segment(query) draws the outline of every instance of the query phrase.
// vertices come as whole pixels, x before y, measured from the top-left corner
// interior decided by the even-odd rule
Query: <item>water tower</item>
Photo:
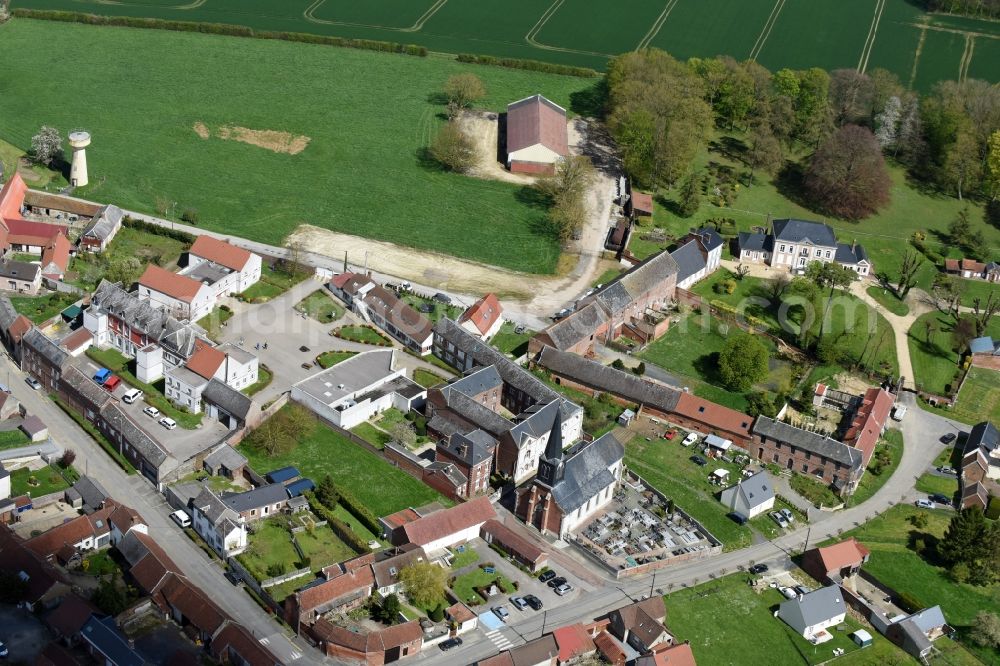
[[[69,132],[69,144],[73,150],[70,174],[70,184],[75,187],[82,187],[88,184],[88,179],[86,155],[85,149],[90,145],[91,139],[89,132],[80,130]]]

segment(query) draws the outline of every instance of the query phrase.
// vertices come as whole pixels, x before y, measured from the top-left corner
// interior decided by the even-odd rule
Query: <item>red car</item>
[[[669,440],[673,440],[678,432],[675,430],[668,430],[670,431],[666,431],[663,435],[663,438]]]

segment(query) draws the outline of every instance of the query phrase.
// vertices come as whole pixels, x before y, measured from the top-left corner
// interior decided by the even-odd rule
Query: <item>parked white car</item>
[[[186,528],[191,526],[191,520],[187,513],[183,510],[177,510],[171,514],[172,520],[182,528]]]
[[[682,446],[687,447],[691,446],[698,441],[698,435],[692,432],[687,435],[682,442]]]
[[[907,411],[907,405],[896,405],[893,410],[892,414],[892,418],[897,421],[901,421],[904,417]]]
[[[785,518],[783,514],[777,511],[773,511],[768,515],[782,528],[788,528],[788,522]]]
[[[934,502],[930,500],[926,499],[919,499],[914,503],[918,508],[931,509],[937,508]]]
[[[133,404],[144,396],[144,392],[139,389],[133,388],[125,393],[122,398],[123,402],[127,404]]]
[[[143,409],[143,413],[150,417],[154,418],[158,417],[160,413],[157,408],[151,406],[147,406],[147,407]]]
[[[165,428],[169,430],[173,430],[177,427],[177,423],[172,419],[168,417],[164,417],[159,420],[159,424]]]

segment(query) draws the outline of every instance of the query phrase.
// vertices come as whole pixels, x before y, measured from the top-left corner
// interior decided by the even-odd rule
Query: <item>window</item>
[[[780,246],[780,252],[784,252],[785,250],[785,246],[786,245],[782,244]]]
[[[832,251],[828,250],[826,252],[826,258],[831,258],[831,252]]]
[[[802,465],[802,470],[800,470],[804,473],[807,473],[808,471],[808,465],[804,463]]]
[[[774,463],[778,463],[779,459],[779,455],[778,454],[774,454],[773,457],[773,461]]]

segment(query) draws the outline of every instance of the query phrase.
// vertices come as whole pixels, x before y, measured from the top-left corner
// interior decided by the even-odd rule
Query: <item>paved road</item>
[[[205,554],[168,518],[169,510],[165,500],[148,481],[138,475],[129,476],[114,463],[107,454],[43,393],[30,389],[23,381],[24,376],[5,354],[2,365],[12,391],[28,412],[38,415],[47,425],[52,438],[67,448],[73,448],[77,454],[75,466],[81,473],[90,475],[101,483],[115,499],[137,510],[147,522],[150,533],[192,582],[204,591],[232,617],[244,625],[279,657],[283,664],[301,664],[324,663],[321,655],[308,648],[309,657],[304,656],[307,650],[298,638],[291,640],[267,614],[243,590],[233,586],[224,578],[221,566]]]

